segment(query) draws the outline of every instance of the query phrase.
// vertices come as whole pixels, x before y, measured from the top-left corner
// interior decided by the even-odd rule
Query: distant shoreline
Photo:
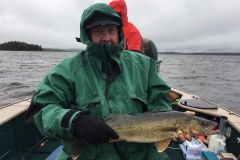
[[[56,52],[79,52],[83,50],[84,49],[62,49],[48,48],[43,48],[42,47],[43,51]]]
[[[209,52],[195,52],[191,53],[177,52],[158,52],[158,54],[164,54],[179,55],[227,55],[225,56],[229,55],[233,55],[240,56],[240,51],[239,53],[225,52],[215,52],[217,53]],[[59,52],[80,52],[84,50],[85,49],[55,49],[47,48],[43,48],[43,51]]]
[[[216,53],[210,52],[195,52],[191,53],[179,52],[158,52],[158,54],[164,54],[179,55],[227,55],[225,56],[229,55],[233,55],[240,56],[240,51],[239,53],[227,52],[214,52]],[[43,48],[43,51],[60,52],[80,52],[84,50],[85,49],[55,49],[47,48]]]
[[[240,56],[240,53],[236,53],[226,52],[215,52],[217,53],[209,52],[197,52],[191,53],[177,52],[158,52],[158,54],[169,54],[174,55],[172,54],[177,55],[225,55],[223,56],[233,55]]]
[[[240,51],[239,53],[227,52],[214,52],[216,53],[210,52],[195,52],[191,53],[179,52],[158,52],[158,55],[164,54],[165,55],[169,55],[167,54],[172,55],[216,55],[229,56],[227,55],[236,56],[240,56]],[[49,52],[80,52],[84,50],[85,49],[65,49],[49,48],[42,48],[42,51]],[[12,51],[10,50],[0,50],[1,51]]]

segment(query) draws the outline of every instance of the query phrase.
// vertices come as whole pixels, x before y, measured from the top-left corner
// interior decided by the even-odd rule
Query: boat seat
[[[58,154],[60,153],[63,147],[62,145],[60,146],[53,151],[46,159],[47,160],[53,160],[57,159]]]
[[[143,38],[144,47],[144,51],[146,55],[147,56],[153,59],[155,62],[157,66],[158,72],[160,71],[160,65],[162,61],[163,60],[158,60],[158,53],[157,48],[153,41],[149,39],[145,38]]]
[[[153,41],[146,38],[143,38],[144,47],[144,51],[146,55],[147,56],[151,58],[155,61],[158,60],[158,53],[157,48]]]

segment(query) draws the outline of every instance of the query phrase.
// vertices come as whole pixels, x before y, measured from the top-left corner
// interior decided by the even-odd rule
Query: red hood
[[[125,1],[123,0],[114,0],[110,2],[109,5],[119,14],[120,14],[121,17],[124,24],[125,25],[128,21],[127,11],[127,7]]]

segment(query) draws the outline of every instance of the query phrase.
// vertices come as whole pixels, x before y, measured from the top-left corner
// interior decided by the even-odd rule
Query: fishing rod
[[[36,145],[32,147],[32,149],[27,152],[26,155],[23,156],[21,160],[25,160],[38,149],[41,147],[43,147],[48,139],[45,137],[44,137],[36,144],[34,144]]]

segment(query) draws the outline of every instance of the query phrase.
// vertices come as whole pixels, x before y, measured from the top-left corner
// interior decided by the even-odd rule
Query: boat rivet
[[[230,110],[229,114],[232,115],[235,113],[231,111]]]

